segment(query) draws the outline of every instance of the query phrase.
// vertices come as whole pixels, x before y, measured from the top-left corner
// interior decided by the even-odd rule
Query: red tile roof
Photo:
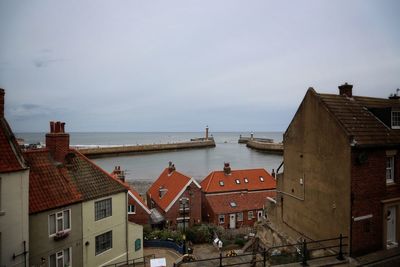
[[[5,118],[0,118],[0,173],[17,171],[22,170],[26,168],[23,158],[22,158],[20,150],[15,137],[11,130],[11,129],[7,122]]]
[[[276,182],[274,178],[264,169],[245,169],[243,170],[232,170],[230,174],[225,174],[224,171],[215,171],[210,173],[200,184],[202,188],[205,193],[226,192],[249,190],[247,191],[261,190],[276,189]],[[261,176],[264,181],[261,181]],[[246,178],[248,182],[245,181],[245,177]],[[240,181],[238,184],[236,180]]]
[[[42,150],[34,150],[25,152],[24,155],[30,168],[29,197],[29,213],[35,213],[67,205],[78,202],[99,198],[121,192],[127,192],[126,188],[109,174],[96,165],[80,153],[74,150],[70,150],[66,160],[63,164],[54,161],[46,148]]]
[[[24,154],[30,168],[29,181],[29,212],[34,213],[54,208],[60,207],[81,201],[83,196],[79,192],[77,187],[73,180],[69,175],[65,168],[60,165],[56,165],[54,161],[51,158],[47,149],[42,150],[37,150],[26,152]]]
[[[272,198],[276,196],[276,191],[262,191],[260,192],[251,192],[239,193],[237,192],[228,194],[224,194],[206,195],[206,199],[210,207],[215,214],[223,214],[253,210],[262,209],[266,202],[267,196]],[[236,205],[234,208],[231,204],[233,201]]]
[[[189,181],[193,180],[189,177],[175,170],[170,173],[167,167],[161,174],[158,179],[154,182],[147,192],[147,193],[151,198],[159,207],[165,211],[167,211],[168,206],[174,201],[181,191],[188,185]],[[160,199],[159,192],[160,188],[164,189],[166,193]]]

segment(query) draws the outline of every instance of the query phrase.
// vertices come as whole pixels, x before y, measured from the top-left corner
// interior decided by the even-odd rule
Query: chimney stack
[[[5,100],[5,90],[1,88],[0,89],[0,118],[4,118]]]
[[[174,171],[176,170],[175,167],[175,165],[170,161],[169,160],[169,165],[168,169],[170,174]]]
[[[209,128],[207,124],[206,129],[206,134],[205,139],[208,140],[209,136]]]
[[[59,121],[55,122],[51,121],[50,124],[50,133],[46,133],[46,146],[49,150],[50,153],[54,160],[60,162],[64,162],[65,156],[68,154],[69,150],[69,134],[65,133],[65,123]]]
[[[225,175],[229,175],[231,172],[231,170],[230,163],[226,162],[225,161],[223,170]]]
[[[348,97],[352,97],[352,91],[353,85],[351,85],[346,82],[345,84],[338,86],[339,90],[339,95],[343,95]]]

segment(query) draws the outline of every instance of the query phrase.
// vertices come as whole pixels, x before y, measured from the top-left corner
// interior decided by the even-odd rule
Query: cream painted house
[[[29,170],[26,166],[19,149],[15,138],[4,116],[4,97],[5,93],[3,89],[0,89],[0,266],[29,266],[28,251],[29,251],[28,194],[29,186],[28,182],[29,174]]]
[[[128,189],[126,185],[103,170],[77,151],[69,148],[69,134],[64,132],[64,123],[50,123],[50,133],[46,134],[46,148],[33,150],[24,152],[24,156],[30,169],[30,201],[29,206],[31,247],[30,256],[31,266],[47,266],[51,267],[70,266],[103,266],[143,257],[142,241],[143,233],[142,226],[128,222],[128,204],[127,199]]]

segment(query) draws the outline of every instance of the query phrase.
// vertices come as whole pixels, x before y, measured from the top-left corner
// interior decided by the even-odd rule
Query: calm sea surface
[[[117,164],[127,171],[127,177],[128,181],[154,181],[160,174],[164,168],[168,166],[169,161],[173,162],[178,170],[189,176],[193,177],[197,180],[201,180],[214,170],[222,170],[224,162],[230,162],[232,169],[257,168],[264,168],[269,172],[279,166],[282,161],[282,156],[269,154],[253,150],[246,147],[246,145],[238,144],[239,135],[249,136],[249,133],[231,132],[216,132],[212,134],[217,144],[215,148],[209,148],[156,153],[150,153],[117,157],[102,158],[92,160],[110,173]],[[147,133],[70,133],[70,142],[72,146],[98,146],[143,144],[164,143],[187,141],[191,138],[203,137],[205,133],[197,132],[151,132]],[[35,143],[40,142],[45,143],[45,133],[19,133],[15,136],[25,139],[25,143]],[[282,132],[257,132],[254,137],[272,138],[276,142],[282,141]]]

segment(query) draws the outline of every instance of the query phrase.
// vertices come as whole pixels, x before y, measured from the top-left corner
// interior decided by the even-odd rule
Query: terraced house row
[[[133,194],[128,186],[103,170],[77,151],[69,148],[69,134],[65,133],[65,124],[60,122],[50,122],[50,131],[46,136],[46,148],[21,152],[15,137],[4,116],[4,90],[0,88],[0,201],[0,266],[102,266],[127,260],[142,257],[143,253],[142,245],[143,227],[128,220],[128,200]]]

